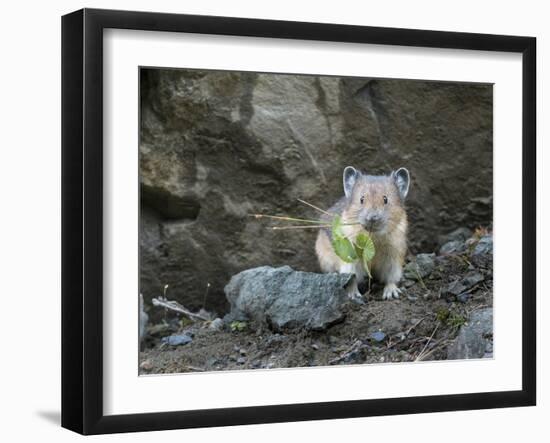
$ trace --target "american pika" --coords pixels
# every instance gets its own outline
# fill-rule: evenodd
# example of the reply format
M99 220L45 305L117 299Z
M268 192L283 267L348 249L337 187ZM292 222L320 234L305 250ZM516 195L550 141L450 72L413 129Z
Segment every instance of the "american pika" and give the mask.
M376 252L371 264L371 273L375 279L384 284L383 299L399 298L400 289L396 286L402 276L402 268L407 248L407 216L403 203L409 191L410 177L408 169L402 168L392 172L389 176L374 176L365 174L348 165L343 172L344 197L328 210L329 213L341 215L343 222L359 224L343 226L343 233L352 241L362 230L368 231L374 243ZM359 282L364 281L366 274L360 262L346 263L335 254L331 244L331 232L327 229L320 229L315 248L322 272L354 273Z

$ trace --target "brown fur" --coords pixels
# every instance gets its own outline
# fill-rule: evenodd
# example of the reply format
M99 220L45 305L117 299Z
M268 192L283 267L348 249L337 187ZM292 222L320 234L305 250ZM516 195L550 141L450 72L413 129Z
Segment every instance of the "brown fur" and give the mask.
M369 232L375 245L376 253L371 265L372 276L385 285L397 284L401 278L403 265L407 248L407 217L403 202L398 189L392 176L373 176L361 175L355 183L350 196L341 198L328 212L341 215L344 222L355 223L367 212L372 211L383 214L383 221L378 229ZM360 265L352 267L344 262L335 254L331 244L331 235L329 230L319 230L315 248L322 272L355 272L360 282L365 276ZM360 224L343 227L344 234L352 240L365 228ZM384 196L386 196L388 203L384 205ZM364 202L360 203L363 196Z

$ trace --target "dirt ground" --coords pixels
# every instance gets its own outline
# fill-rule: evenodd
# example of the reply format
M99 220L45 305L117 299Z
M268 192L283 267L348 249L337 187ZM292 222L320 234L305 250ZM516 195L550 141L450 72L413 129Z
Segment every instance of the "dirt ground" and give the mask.
M422 361L446 359L448 347L474 310L493 306L492 258L492 254L479 256L451 255L435 257L435 268L427 278L403 281L403 293L399 300L381 301L381 286L374 285L365 295L365 305L349 304L344 321L324 331L292 331L276 334L265 327L260 328L247 324L238 330L227 325L216 331L209 322L192 323L185 319L168 319L160 324L150 326L143 350L140 354L140 374L249 369L262 369L373 363ZM454 282L473 272L484 278L468 290L465 297L450 296L444 289ZM194 339L184 346L171 346L161 341L163 336L183 331Z

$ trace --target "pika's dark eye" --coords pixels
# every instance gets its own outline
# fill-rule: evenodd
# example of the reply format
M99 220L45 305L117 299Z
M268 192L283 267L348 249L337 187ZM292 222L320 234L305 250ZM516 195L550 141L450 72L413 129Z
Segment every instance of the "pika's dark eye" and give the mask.
M364 196L361 196L360 199L360 203L363 204L364 204Z
M388 200L387 196L383 196L384 205L385 204L389 203L388 202Z

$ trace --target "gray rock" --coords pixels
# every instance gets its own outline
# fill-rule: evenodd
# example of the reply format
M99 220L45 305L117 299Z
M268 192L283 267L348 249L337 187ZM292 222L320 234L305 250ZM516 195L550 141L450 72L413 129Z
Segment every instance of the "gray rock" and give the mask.
M354 364L361 363L365 361L365 352L364 348L360 348L354 349L349 352L344 356L340 362L340 364Z
M405 278L418 281L422 278L429 276L434 269L435 265L434 259L436 255L432 253L430 254L423 253L417 255L415 259L405 265L404 270L404 274Z
M381 342L386 338L386 334L380 331L377 331L372 333L368 336L372 339L377 342Z
M471 298L471 294L466 292L456 296L457 300L458 301L462 303L467 303L470 299Z
M457 240L453 240L446 243L440 248L439 253L441 255L445 255L456 254L461 253L466 251L466 245L464 241Z
M191 342L192 341L192 337L186 334L175 334L167 337L162 338L160 342L167 344L171 346L179 346L187 344Z
M282 335L278 334L273 334L268 337L266 344L267 347L278 347L283 344L286 340L286 337Z
M223 321L221 318L216 318L210 323L209 328L209 329L218 331L222 330L224 326L224 322Z
M474 287L477 284L484 280L484 276L479 272L475 272L469 274L463 278L458 280L453 281L443 288L441 293L444 298L454 297L453 296L457 297L462 294Z
M409 243L413 251L436 250L439 236L461 226L486 225L492 221L492 200L483 198L492 195L492 133L493 111L491 85L363 78L262 74L247 72L146 69L141 71L140 177L141 212L140 225L140 284L147 303L166 284L170 284L170 297L195 311L202 306L207 282L211 285L206 302L206 309L224 313L227 308L223 288L233 274L264 264L286 264L305 271L316 272L319 267L314 253L315 231L279 232L265 229L266 224L247 216L251 213L284 214L302 216L318 215L295 200L300 198L327 209L342 195L342 168L350 164L373 173L385 173L404 165L411 171L412 183L407 202L410 225ZM162 315L159 309L151 314Z
M465 227L460 227L445 235L440 237L440 243L443 244L451 242L455 242L462 243L466 242L473 234L471 230Z
M450 283L442 289L441 293L444 298L449 298L449 296L454 296L455 297L462 293L467 289L462 283L460 280L456 280Z
M483 255L492 254L493 250L493 239L492 235L488 235L481 237L481 238L476 245L473 251L472 255Z
M462 284L468 289L469 289L476 285L484 280L484 276L480 273L479 272L469 273L466 277L465 276L462 280Z
M277 268L265 266L246 270L232 277L225 289L226 296L231 306L231 312L226 316L228 321L234 318L245 318L260 324L267 324L277 331L289 329L302 328L313 330L322 330L344 319L343 307L349 300L349 293L357 291L355 276L348 274L318 274L295 271L288 266Z
M473 312L466 324L462 326L456 339L448 348L447 355L447 359L464 359L481 358L485 356L488 348L488 342L492 343L493 325L493 308L487 308Z
M218 365L223 362L217 357L211 357L207 359L207 365L211 367L214 367Z

